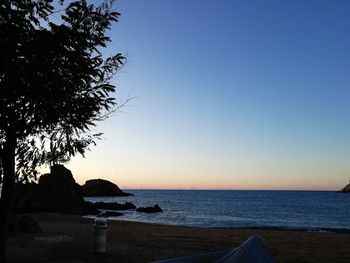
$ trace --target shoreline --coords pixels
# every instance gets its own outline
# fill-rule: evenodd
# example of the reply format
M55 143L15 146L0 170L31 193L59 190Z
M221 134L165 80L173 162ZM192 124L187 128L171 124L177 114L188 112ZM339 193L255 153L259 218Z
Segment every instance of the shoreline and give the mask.
M157 203L163 208L164 213L160 215L149 216L130 211L122 212L124 216L112 218L115 220L126 220L142 222L170 224L199 227L224 227L262 229L273 229L293 231L350 233L349 212L348 196L340 193L325 191L215 191L198 190L194 191L181 190L180 194L178 190L173 191L163 190L150 191L146 190L133 191L127 190L136 195L131 198L113 198L101 197L87 200L93 202L101 201L106 202L131 202L137 206L152 206Z
M94 233L93 220L74 215L69 215L54 213L38 213L29 215L36 219L44 232L40 234L20 234L14 237L10 237L8 242L10 262L74 262L131 262L146 262L233 248L238 246L252 235L260 235L265 241L266 247L276 262L311 262L350 262L350 233L309 232L301 231L254 229L221 228L215 227L204 228L157 224L122 220L109 220L107 231L107 250L106 254L96 255L92 254L92 242Z
M179 224L164 223L156 222L144 221L140 221L129 219L121 219L118 217L114 217L110 218L106 218L109 222L116 221L123 222L125 221L133 223L140 223L153 225L172 226L200 228L206 229L210 228L217 229L226 229L249 230L269 230L274 231L272 230L281 231L302 232L329 233L342 234L342 233L346 234L350 234L350 229L344 228L334 228L312 227L308 228L296 227L289 227L267 226L251 226L243 227L245 226L240 227L230 226L207 226ZM93 220L97 217L93 215L84 215L81 217Z
M235 229L239 230L240 229L245 230L243 229L252 230L268 230L275 231L273 230L280 231L300 232L315 233L325 233L344 234L350 234L350 229L326 228L316 228L318 227L312 228L304 228L284 227L286 228L280 227L276 227L270 226L272 227L213 227L216 228L231 229Z

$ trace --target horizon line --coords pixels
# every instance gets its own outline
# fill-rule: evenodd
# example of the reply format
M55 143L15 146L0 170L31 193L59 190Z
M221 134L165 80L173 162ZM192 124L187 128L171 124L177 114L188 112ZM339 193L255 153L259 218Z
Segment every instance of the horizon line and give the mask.
M172 191L170 190L177 191L321 191L336 192L340 190L330 189L220 189L200 188L135 188L123 187L122 190L157 190Z

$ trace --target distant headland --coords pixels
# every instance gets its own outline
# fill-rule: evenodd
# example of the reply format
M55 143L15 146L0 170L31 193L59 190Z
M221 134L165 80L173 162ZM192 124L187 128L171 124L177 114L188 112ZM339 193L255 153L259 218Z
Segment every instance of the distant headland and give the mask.
M345 187L338 191L340 193L350 193L350 179L349 182Z

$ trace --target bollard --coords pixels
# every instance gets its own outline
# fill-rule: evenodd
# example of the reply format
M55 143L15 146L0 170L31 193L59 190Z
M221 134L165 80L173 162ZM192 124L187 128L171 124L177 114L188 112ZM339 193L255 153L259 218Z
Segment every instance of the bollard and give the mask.
M107 224L107 220L104 218L97 218L95 219L94 230L94 236L93 253L104 253L106 250L106 240Z

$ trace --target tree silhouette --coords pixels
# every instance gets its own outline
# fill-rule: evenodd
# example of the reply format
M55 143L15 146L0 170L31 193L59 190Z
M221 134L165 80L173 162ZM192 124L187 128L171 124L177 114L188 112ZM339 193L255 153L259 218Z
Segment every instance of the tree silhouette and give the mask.
M16 182L36 178L36 167L44 163L58 163L78 153L82 154L102 134L93 134L90 129L110 114L112 110L119 106L111 95L115 90L115 86L110 83L111 79L124 62L124 58L120 53L107 58L102 57L101 49L105 47L110 40L106 33L112 22L117 21L120 14L111 10L112 1L104 2L98 6L91 5L83 0L66 3L62 0L57 1L43 0L2 0L0 4L0 178L2 185L0 204L0 261L5 262L6 231Z

